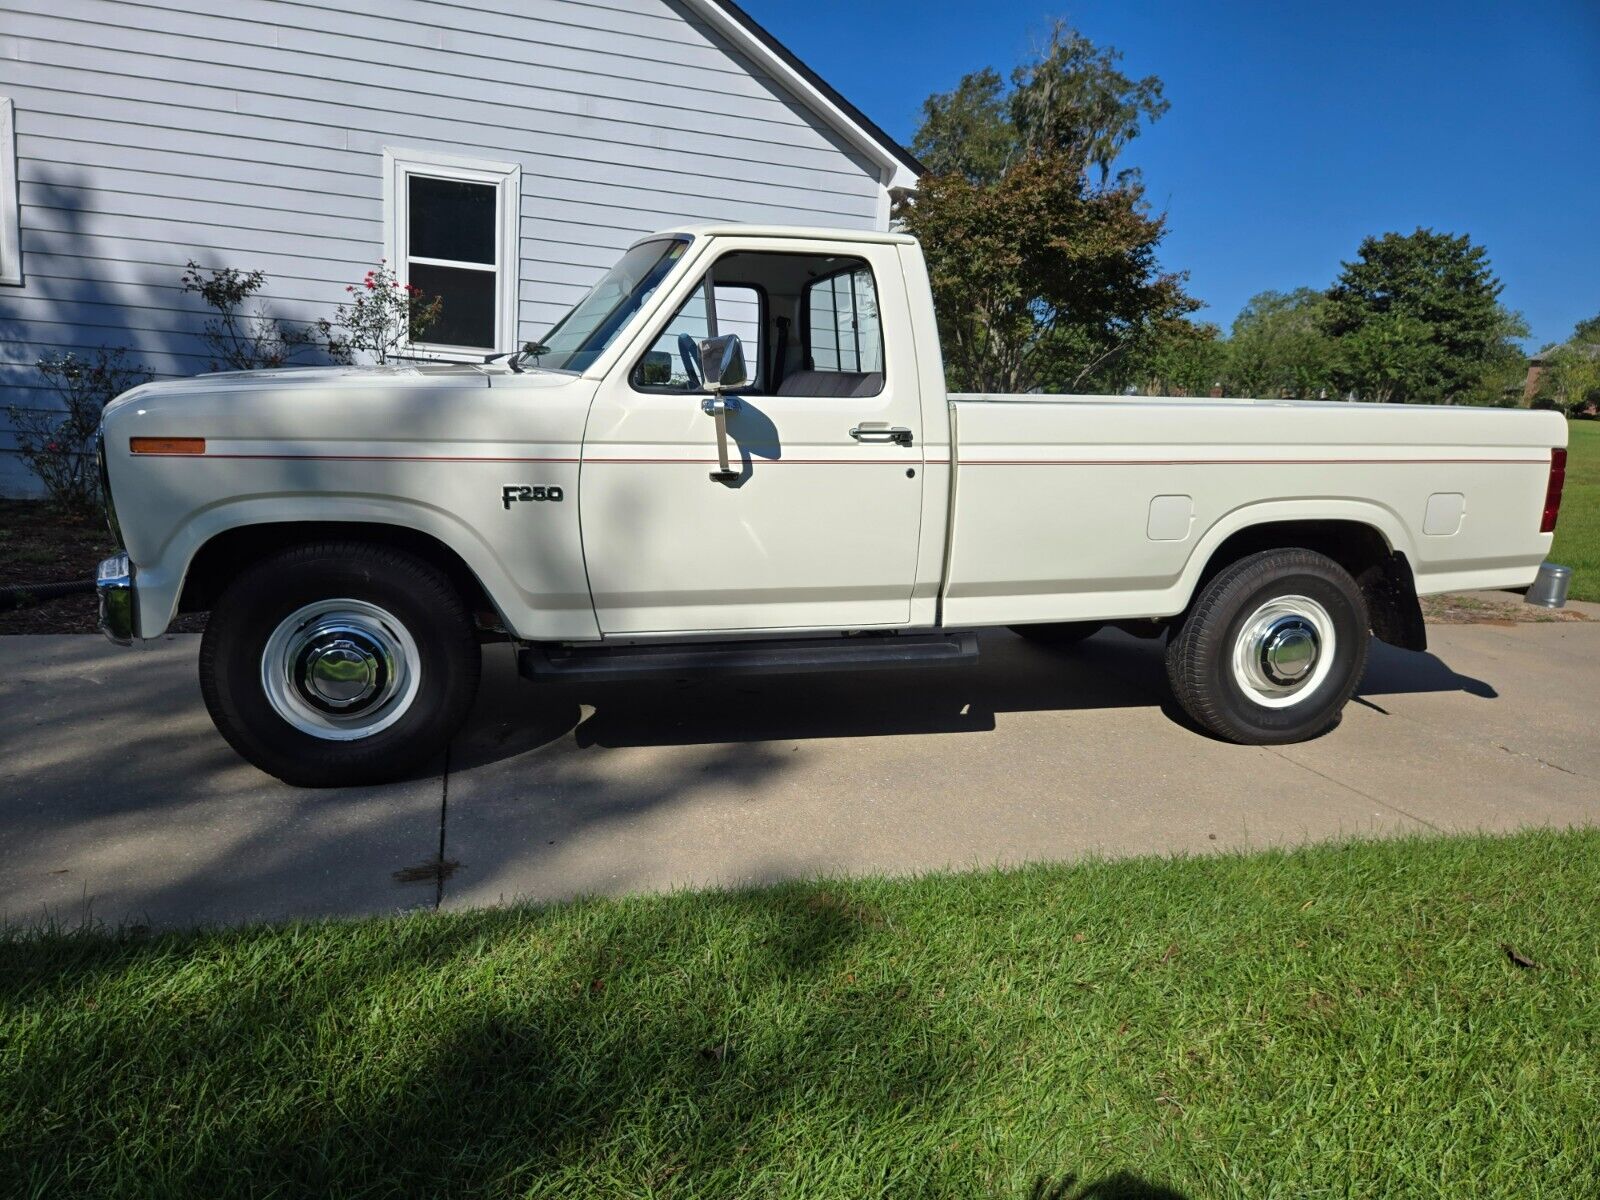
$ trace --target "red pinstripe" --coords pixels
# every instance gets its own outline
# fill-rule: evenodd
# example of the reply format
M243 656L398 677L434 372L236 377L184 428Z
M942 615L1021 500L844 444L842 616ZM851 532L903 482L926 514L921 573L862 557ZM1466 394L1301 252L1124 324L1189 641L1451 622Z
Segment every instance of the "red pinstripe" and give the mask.
M959 466L1186 466L1255 465L1268 466L1297 465L1522 465L1548 467L1548 458L1343 458L1327 459L959 459ZM377 461L382 462L602 464L623 465L705 465L718 460L706 458L652 458L383 455L207 453L203 455L154 453L139 453L137 457L229 460L306 461ZM886 459L841 458L833 459L756 459L763 466L800 465L950 465L951 460L906 458Z

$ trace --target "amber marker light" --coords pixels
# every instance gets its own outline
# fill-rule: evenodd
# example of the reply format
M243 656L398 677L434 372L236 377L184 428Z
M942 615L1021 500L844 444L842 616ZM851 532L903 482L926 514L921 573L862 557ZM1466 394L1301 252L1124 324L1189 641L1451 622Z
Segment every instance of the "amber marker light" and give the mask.
M136 455L204 455L206 447L205 438L195 438L132 437L130 441L130 452Z

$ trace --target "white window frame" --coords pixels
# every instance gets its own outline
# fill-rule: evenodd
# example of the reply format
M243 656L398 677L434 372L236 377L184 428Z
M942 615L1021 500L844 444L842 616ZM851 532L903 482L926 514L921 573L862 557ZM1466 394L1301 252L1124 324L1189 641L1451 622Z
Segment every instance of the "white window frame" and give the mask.
M0 285L22 285L24 281L21 261L18 189L18 164L16 155L14 105L10 98L0 97Z
M408 230L409 226L409 177L419 175L495 186L497 199L496 276L496 350L512 350L517 346L520 236L521 165L426 151L385 147L383 151L385 245L388 262L401 285L409 284ZM422 341L415 343L405 342L398 349L403 356L446 361L479 361L484 350ZM487 270L482 264L420 258L425 264L468 269Z

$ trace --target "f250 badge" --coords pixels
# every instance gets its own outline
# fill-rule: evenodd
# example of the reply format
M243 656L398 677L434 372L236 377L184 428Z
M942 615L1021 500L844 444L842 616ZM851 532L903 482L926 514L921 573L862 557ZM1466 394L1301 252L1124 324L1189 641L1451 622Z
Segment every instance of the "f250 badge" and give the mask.
M508 511L514 502L559 502L564 500L564 490L558 486L537 486L507 485L502 488L502 501L504 509Z

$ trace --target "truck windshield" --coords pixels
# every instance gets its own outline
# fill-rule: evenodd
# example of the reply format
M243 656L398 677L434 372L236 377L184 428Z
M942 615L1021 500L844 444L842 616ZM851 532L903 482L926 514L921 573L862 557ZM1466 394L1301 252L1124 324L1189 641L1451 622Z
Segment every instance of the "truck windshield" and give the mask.
M632 247L582 299L541 339L542 350L536 360L541 368L582 372L616 339L685 254L690 240L687 236L646 241Z

